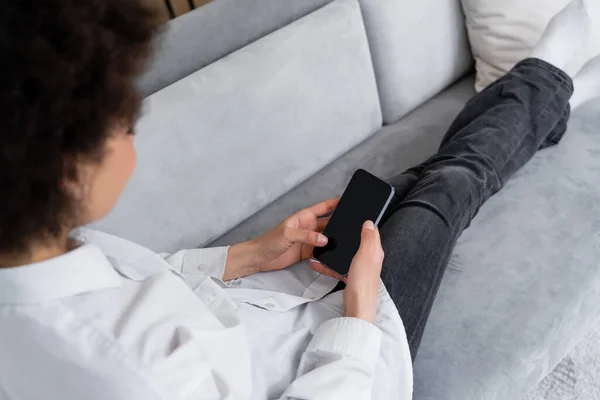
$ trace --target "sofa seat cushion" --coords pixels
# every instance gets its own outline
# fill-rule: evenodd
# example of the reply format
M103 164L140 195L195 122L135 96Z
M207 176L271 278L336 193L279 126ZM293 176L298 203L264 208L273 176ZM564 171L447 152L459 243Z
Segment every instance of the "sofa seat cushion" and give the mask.
M337 0L328 5L156 93L146 99L146 110L137 127L138 168L115 209L97 228L140 243L157 251L171 251L205 244L262 208L377 131L381 126L381 113L375 79L360 9L356 0Z
M465 231L457 246L437 299L416 366L415 399L517 399L522 397L549 372L600 318L600 187L597 183L600 164L600 100L573 113L567 133L559 145L539 152L503 189L483 206L470 228Z
M574 112L567 133L559 145L542 151L510 181L507 187L484 205L469 229L465 231L452 258L433 309L415 366L414 400L465 400L520 399L537 384L568 352L600 317L600 187L597 183L600 169L600 100ZM267 229L289 213L323 199L340 194L355 168L365 168L382 177L393 175L425 159L434 152L448 126L467 100L474 94L473 78L469 78L439 95L396 124L388 126L216 242L220 244L232 243L250 237Z

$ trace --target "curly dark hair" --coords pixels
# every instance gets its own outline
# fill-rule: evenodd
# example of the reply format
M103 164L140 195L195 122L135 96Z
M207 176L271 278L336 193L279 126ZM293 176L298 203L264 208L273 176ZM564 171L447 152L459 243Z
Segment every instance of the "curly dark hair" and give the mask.
M73 160L100 160L106 141L117 124L133 124L139 112L141 100L134 81L145 68L153 46L153 38L159 30L160 21L155 10L141 0L42 0L38 1L13 0L4 2L0 8L0 254L27 251L33 242L60 236L65 228L65 219L73 215L74 202L63 188L65 179L77 179Z

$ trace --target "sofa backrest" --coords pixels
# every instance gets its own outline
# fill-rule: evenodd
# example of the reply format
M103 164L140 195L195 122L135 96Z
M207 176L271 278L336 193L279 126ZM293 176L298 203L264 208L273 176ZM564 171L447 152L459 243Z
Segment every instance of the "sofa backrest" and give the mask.
M165 33L157 44L157 48L151 67L141 78L138 85L144 96L148 96L229 54L298 19L333 0L215 0L207 4L169 22L165 28Z
M206 244L263 208L381 128L382 122L393 123L466 72L470 64L463 18L458 0L251 0L216 0L211 3L171 22L150 70L140 79L139 86L148 94L145 113L137 126L138 168L115 210L96 226L103 230L134 240L159 251L169 251Z
M461 77L471 68L472 60L466 30L466 26L460 0L361 0L361 4L368 38L370 43L374 66L378 83L384 123L389 124L395 122Z
M137 127L138 168L114 211L96 226L102 230L122 236L159 251L171 252L184 247L195 247L209 242L281 196L378 130L382 123L376 83L358 0L337 0L161 90L147 98L146 110Z
M471 68L472 62L460 0L359 0L370 44L373 62L378 82L384 122L388 124L396 121L459 78ZM214 0L208 4L168 23L150 68L139 81L139 87L146 97L223 57L327 4L333 0Z

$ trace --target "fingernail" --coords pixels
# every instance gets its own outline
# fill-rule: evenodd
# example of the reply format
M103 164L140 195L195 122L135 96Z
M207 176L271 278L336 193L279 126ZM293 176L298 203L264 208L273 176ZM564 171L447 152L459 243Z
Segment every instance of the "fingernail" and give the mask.
M318 239L318 244L321 245L326 245L328 241L328 238L325 236L321 234L319 234Z
M374 224L373 222L369 220L370 221L366 221L364 225L365 228L370 230L374 230L375 229Z

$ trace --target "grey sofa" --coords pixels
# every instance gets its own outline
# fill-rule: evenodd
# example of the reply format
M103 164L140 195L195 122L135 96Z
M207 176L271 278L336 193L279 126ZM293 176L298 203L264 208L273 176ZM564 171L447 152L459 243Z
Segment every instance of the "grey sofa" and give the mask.
M145 113L137 126L138 168L116 210L96 227L127 238L159 251L234 243L259 234L300 208L341 193L352 172L359 166L386 178L432 155L450 122L474 92L472 62L459 0L217 0L169 23L152 66L138 84L146 96ZM439 292L415 367L415 399L518 399L541 380L600 316L600 138L600 101L575 111L566 137L559 146L539 153L502 192L489 201L460 240Z

